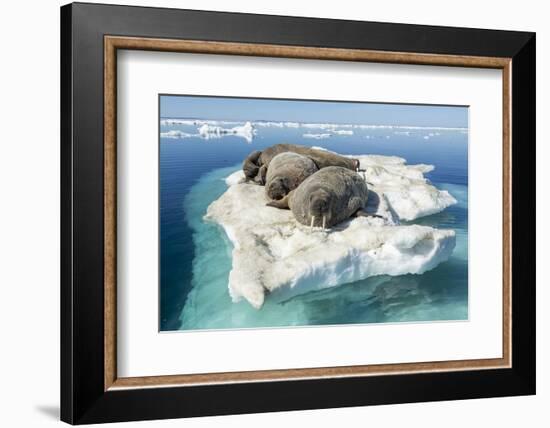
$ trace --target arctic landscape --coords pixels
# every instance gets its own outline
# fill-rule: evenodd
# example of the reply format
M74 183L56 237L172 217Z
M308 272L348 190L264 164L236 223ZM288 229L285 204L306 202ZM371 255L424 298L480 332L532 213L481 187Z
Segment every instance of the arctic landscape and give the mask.
M407 124L384 121L361 123L297 120L250 120L199 118L161 114L160 127L160 263L161 330L229 329L400 322L425 322L468 319L468 250L467 127L457 123L427 124L419 120ZM268 206L270 199L264 186L244 176L243 161L255 151L264 151L283 141L359 161L358 175L369 190L363 215L353 215L327 228L319 221L311 224L298 221L292 210Z

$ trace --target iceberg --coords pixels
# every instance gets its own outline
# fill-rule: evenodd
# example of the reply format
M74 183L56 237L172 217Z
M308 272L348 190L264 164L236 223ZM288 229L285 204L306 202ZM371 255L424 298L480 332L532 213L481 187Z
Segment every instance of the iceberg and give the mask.
M434 168L429 165L407 165L404 159L397 157L368 155L356 156L365 170L362 174L370 189L369 199L366 210L378 216L353 218L328 230L303 226L296 221L290 211L267 207L264 188L244 181L243 173L239 170L224 179L229 189L208 206L205 219L221 226L232 243L232 266L229 276L229 293L234 303L244 299L255 308L260 309L268 297L270 301L283 302L297 295L350 283L374 276L387 275L421 274L432 269L449 258L454 249L456 235L454 230L441 230L426 226L401 224L401 220L411 220L440 211L457 202L447 191L438 190L422 175Z
M205 139L218 138L229 135L233 135L244 138L248 143L251 143L256 133L254 127L251 122L247 122L241 126L237 126L230 128L223 128L223 127L206 123L201 126L198 130L200 137Z

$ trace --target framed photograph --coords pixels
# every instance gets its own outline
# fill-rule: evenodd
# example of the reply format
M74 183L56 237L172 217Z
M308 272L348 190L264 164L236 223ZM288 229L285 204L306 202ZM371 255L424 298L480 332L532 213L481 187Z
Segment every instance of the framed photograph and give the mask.
M61 193L62 197L61 332L61 420L75 424L535 394L535 37L534 33L75 3L61 8Z

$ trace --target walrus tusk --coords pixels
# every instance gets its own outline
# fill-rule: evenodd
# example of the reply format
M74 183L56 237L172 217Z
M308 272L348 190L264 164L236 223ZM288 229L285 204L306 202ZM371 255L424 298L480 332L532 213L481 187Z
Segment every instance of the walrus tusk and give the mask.
M314 224L315 218L315 216L312 216L311 221L310 227L310 231L311 233Z
M324 231L325 230L326 220L326 216L323 216L323 221L322 225Z

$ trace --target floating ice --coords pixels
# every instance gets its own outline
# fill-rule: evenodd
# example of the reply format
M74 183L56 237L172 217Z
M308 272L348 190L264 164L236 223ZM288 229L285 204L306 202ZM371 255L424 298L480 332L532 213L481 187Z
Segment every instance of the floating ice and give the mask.
M232 128L223 128L223 127L206 123L201 126L198 130L200 136L205 139L218 138L229 135L234 135L245 139L250 144L254 138L255 132L254 126L250 122L246 122L243 126L236 126Z
M336 129L332 131L334 134L341 135L352 135L355 133L351 130L345 130L347 129L341 130Z
M253 126L264 127L271 127L282 128L286 127L293 128L297 128L301 125L297 122L286 122L264 121L258 121L253 123L255 125Z
M453 127L423 126L393 125L351 124L341 123L306 123L286 121L252 121L242 122L222 120L187 118L161 118L160 122L161 126L195 126L198 133L190 133L179 130L163 130L160 137L175 139L195 137L200 137L207 140L232 135L240 137L251 143L256 135L256 128L303 128L306 132L302 137L312 139L326 139L334 135L349 136L354 135L356 131L363 132L367 130L390 130L395 134L409 136L412 132L424 134L423 138L427 140L432 137L441 135L439 131L458 131L462 133L468 133L467 128ZM367 135L363 138L370 139L375 137ZM391 138L386 135L386 139Z
M300 124L295 122L285 122L284 125L286 127L292 128L296 128L300 127Z
M302 127L306 128L315 129L332 129L339 125L328 123L304 123L303 122Z
M188 126L193 125L197 125L199 121L195 119L177 119L165 118L160 120L160 124L163 126L182 125L186 125Z
M268 294L270 300L283 301L293 296L314 290L336 286L379 275L420 274L432 269L449 258L455 246L455 232L451 230L438 230L427 226L398 224L400 220L409 220L442 210L457 201L447 192L438 190L422 175L434 168L429 165L407 165L401 157L371 156L358 156L362 168L367 169L362 174L369 185L370 193L367 211L382 216L353 218L326 231L319 228L310 229L298 223L290 211L267 207L264 188L244 181L242 171L238 171L225 178L229 189L209 206L205 218L222 226L233 245L232 256L232 269L229 275L229 292L234 302L245 298L254 308L260 308Z
M278 121L251 121L251 126L258 127L296 128L301 127L311 129L327 130L344 135L352 135L343 133L337 128L354 129L375 129L396 130L398 134L400 130L407 131L458 131L464 133L468 133L468 128L458 127L424 126L394 125L353 124L339 123L304 123L287 121L276 122ZM197 126L209 125L214 127L218 126L222 127L227 126L236 126L243 122L220 120L185 118L162 118L159 123L164 126L180 125ZM435 136L440 133L434 132Z
M306 133L302 135L304 137L302 138L315 139L323 139L330 138L332 134L328 133L322 133L318 134L314 133Z
M169 130L171 131L161 132L160 136L163 138L177 139L184 138L197 137L198 135L199 134L194 134L188 133L178 130Z

